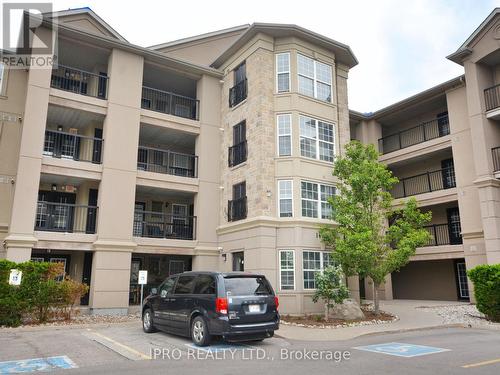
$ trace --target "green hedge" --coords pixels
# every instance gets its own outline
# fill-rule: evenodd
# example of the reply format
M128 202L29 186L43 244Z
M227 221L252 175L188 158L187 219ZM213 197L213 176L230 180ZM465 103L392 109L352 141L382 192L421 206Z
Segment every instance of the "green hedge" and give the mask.
M474 285L474 293L478 310L483 313L489 319L496 322L500 322L500 264L493 265L480 265L468 271L468 275Z
M0 260L0 325L16 326L27 320L41 323L56 318L70 318L73 306L88 290L87 286L67 278L62 281L57 281L56 277L64 272L63 265L59 263L33 262L16 263L6 260ZM18 269L22 271L21 285L17 286L9 285L8 281L11 269Z

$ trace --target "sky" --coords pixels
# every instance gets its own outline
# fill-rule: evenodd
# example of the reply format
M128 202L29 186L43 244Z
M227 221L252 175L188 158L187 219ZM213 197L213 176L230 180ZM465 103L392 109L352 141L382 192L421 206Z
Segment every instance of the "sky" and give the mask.
M88 6L130 42L142 46L148 46L237 25L256 22L291 23L304 27L350 46L359 61L358 65L350 70L348 83L350 108L363 112L374 111L464 73L462 67L446 59L447 55L455 51L479 25L496 6L500 6L500 0L377 0L373 1L349 0L310 0L306 1L288 0L250 0L246 1L222 0L165 0L161 1L143 0L139 2L107 0L92 1L68 0L54 0L53 5L55 11Z

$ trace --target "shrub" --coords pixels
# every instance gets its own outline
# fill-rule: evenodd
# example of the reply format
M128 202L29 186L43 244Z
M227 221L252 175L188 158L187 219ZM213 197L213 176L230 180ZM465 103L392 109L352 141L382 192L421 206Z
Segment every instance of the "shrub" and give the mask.
M70 319L73 307L79 298L88 291L88 287L69 278L59 282L55 278L64 272L63 265L59 263L33 262L16 263L6 260L0 260L0 325L15 326L21 324L23 320L33 320L41 323L63 315L66 319ZM20 269L23 273L20 286L8 285L10 269Z
M483 313L489 319L496 322L500 322L500 264L494 265L480 265L468 271L468 275L474 285L474 293L478 310Z
M315 279L316 289L312 297L313 302L316 302L321 299L325 304L325 321L328 321L329 317L329 311L333 304L341 304L345 299L349 297L349 293L347 287L343 282L344 276L341 266L329 266L324 269L323 273L319 272L315 274Z

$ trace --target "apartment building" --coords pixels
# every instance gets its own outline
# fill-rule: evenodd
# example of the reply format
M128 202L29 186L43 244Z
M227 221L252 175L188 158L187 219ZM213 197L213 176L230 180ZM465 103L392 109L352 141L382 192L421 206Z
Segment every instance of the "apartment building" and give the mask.
M50 32L48 26L57 22L58 65L51 69L18 70L2 65L0 164L0 232L3 256L14 261L48 261L65 263L65 274L90 284L90 293L80 301L93 313L123 313L140 303L138 270L148 270L146 293L169 275L188 270L243 270L265 273L280 296L281 310L288 314L323 310L310 299L314 289L314 274L329 264L329 252L318 239L317 223L329 223L328 196L335 193L335 180L331 174L333 161L350 139L347 94L348 70L358 63L348 46L294 25L260 24L245 25L145 48L130 44L92 10L87 8L57 12L34 32L41 39Z
M500 9L496 8L463 44L447 58L464 67L464 75L444 83L383 109L366 115L351 110L351 136L364 142L377 145L381 154L380 161L385 162L400 180L391 193L396 199L394 204L399 206L405 197L414 196L424 211L432 210L432 220L427 229L432 236L427 246L419 248L409 264L389 277L381 291L385 298L459 300L471 300L471 286L467 279L466 270L481 264L500 264L500 184L499 180L500 142L500 69ZM362 286L367 296L371 295L372 287L367 279Z

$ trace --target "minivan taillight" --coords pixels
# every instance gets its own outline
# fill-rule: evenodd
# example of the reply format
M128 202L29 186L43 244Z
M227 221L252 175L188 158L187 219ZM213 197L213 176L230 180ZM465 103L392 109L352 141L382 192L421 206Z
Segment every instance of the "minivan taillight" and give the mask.
M279 300L277 296L274 297L275 302L276 310L278 310L279 304Z
M216 298L216 312L224 315L228 313L228 302L227 298Z

